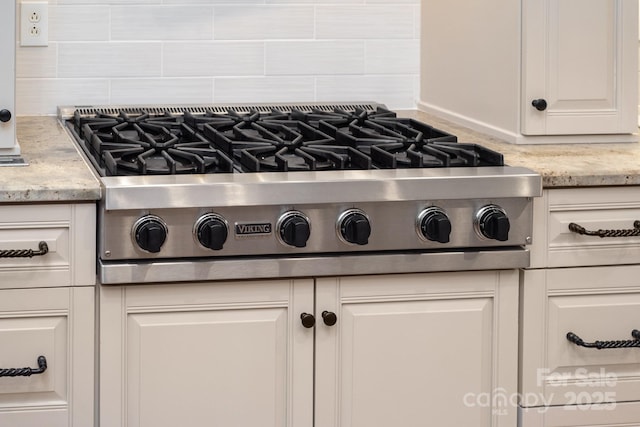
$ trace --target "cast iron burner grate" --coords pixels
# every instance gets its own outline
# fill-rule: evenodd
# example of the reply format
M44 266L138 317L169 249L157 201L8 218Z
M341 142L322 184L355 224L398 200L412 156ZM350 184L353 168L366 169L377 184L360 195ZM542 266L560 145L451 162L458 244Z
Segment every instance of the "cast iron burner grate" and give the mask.
M330 170L500 166L504 165L502 155L474 144L458 143L455 136L413 119L398 118L395 113L381 107L369 110L355 107L352 111L337 107L332 110L313 108L305 110L294 106L288 110L280 110L276 108L246 111L230 109L224 112L213 109L157 110L131 109L102 112L98 110L89 115L77 110L68 123L83 149L102 176L283 171L311 171Z

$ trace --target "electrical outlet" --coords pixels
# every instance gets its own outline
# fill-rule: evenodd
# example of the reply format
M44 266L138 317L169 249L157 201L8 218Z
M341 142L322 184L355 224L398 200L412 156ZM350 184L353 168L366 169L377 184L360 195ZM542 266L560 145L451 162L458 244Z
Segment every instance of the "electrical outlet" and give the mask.
M20 46L48 46L48 3L45 1L24 1L21 3L20 24L21 31Z

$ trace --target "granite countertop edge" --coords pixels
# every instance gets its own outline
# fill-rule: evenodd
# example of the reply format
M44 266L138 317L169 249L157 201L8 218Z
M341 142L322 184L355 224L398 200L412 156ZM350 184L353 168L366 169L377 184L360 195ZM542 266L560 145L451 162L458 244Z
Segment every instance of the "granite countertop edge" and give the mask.
M101 184L82 157L72 139L56 117L42 116L25 116L17 118L17 135L21 150L21 155L29 165L25 166L14 166L0 167L0 203L81 202L95 202L101 198Z
M458 136L458 142L475 143L503 154L505 165L525 167L542 175L543 188L617 186L627 186L640 185L640 144L636 143L521 145L512 144L417 110L399 110L398 115L402 117L411 117ZM80 153L72 138L56 117L48 116L18 116L18 136L23 156L29 165L25 167L0 167L0 203L75 202L94 202L100 199L102 192L100 182Z

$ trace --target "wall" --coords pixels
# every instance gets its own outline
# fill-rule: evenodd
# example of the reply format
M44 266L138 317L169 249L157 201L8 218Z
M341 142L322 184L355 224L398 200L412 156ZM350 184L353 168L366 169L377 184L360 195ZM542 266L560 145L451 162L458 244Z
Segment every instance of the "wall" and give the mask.
M418 95L419 51L419 0L49 0L49 47L19 47L17 54L17 114L56 114L56 105L88 105L158 103L218 103L316 101L376 101L385 103L392 108L414 108Z

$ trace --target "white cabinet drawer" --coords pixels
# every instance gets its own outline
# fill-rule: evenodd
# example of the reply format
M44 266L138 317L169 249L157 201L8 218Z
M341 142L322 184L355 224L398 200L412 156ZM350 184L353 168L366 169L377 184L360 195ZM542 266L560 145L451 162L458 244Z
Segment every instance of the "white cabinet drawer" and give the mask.
M590 231L607 230L633 230L635 221L640 219L640 187L630 186L629 187L558 189L545 191L544 197L536 200L537 206L535 217L535 228L540 231L534 235L534 244L532 252L532 267L553 267L630 264L640 263L640 236L620 237L603 237L583 235L570 231L569 224L575 223Z
M93 361L94 289L90 287L0 290L0 370L0 421L0 425L17 427L38 425L49 426L91 425L93 421ZM46 360L46 370L26 376L5 376L13 368L38 368L37 360L42 355Z
M617 340L636 343L631 334L634 329L640 330L640 266L616 266L525 271L521 294L521 386L522 406L582 404L640 400L640 347L596 349L577 345L566 338L569 332L578 336L586 343Z
M7 251L39 250L39 242L45 242L49 251L44 255L29 257L0 257L0 288L46 287L95 284L95 204L46 204L44 205L0 205L0 251Z

